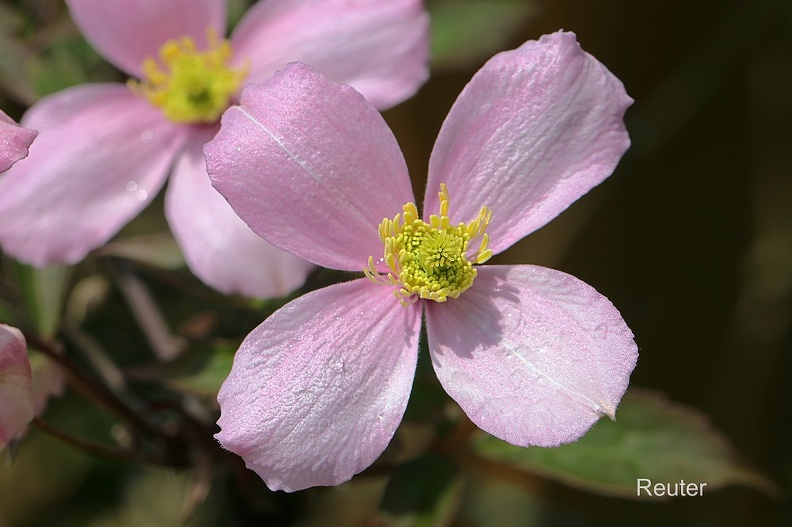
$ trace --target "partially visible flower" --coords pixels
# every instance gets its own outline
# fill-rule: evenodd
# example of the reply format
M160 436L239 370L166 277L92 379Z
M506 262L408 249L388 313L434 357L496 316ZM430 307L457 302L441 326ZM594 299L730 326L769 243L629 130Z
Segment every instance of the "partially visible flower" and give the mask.
M0 323L0 450L32 421L34 414L34 406L31 373L31 367L24 338L18 329Z
M29 148L38 133L34 130L17 125L10 117L0 110L0 173L4 172L10 168L13 164L27 156Z
M406 408L415 368L423 313L433 367L443 387L478 427L515 445L554 446L579 439L601 415L613 417L638 357L631 331L613 305L590 286L565 273L532 265L479 265L552 219L611 174L630 142L622 118L631 102L621 82L577 44L574 34L558 32L494 57L472 78L450 111L432 152L422 218L417 211L405 163L395 139L380 115L353 88L336 84L306 65L292 64L267 84L248 86L239 105L225 112L220 133L205 148L208 170L215 186L254 231L278 247L320 265L341 270L363 270L367 277L313 291L283 306L247 336L219 393L221 431L216 435L224 447L238 454L273 489L292 491L312 486L340 484L370 465L388 445Z
M36 266L77 262L110 238L147 205L172 173L164 203L167 219L192 271L202 280L222 292L261 297L285 294L302 283L312 265L275 249L251 232L210 185L201 148L219 129L218 117L235 99L245 82L262 82L288 62L298 60L311 64L335 79L353 85L381 109L407 99L428 76L428 16L419 0L260 0L249 9L227 42L221 38L225 31L226 0L175 0L142 2L137 0L66 0L72 16L87 40L112 63L139 81L122 84L95 84L76 86L42 99L30 109L21 122L41 132L28 159L14 167L0 182L0 245L6 253Z

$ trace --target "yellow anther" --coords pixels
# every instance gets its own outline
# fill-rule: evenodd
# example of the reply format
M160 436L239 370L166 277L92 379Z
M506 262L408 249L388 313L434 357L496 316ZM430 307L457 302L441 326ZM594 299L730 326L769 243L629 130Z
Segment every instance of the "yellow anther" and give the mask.
M129 80L128 85L133 92L145 98L153 105L160 108L167 119L179 123L214 123L229 105L248 73L248 68L232 69L229 64L233 52L228 41L218 38L214 31L208 30L209 49L200 51L190 36L168 41L159 48L159 60L152 57L147 58L142 65L144 81Z
M488 247L489 239L485 232L491 217L491 211L483 206L474 222L453 225L448 215L449 205L448 191L445 184L441 184L440 199L440 215L430 215L429 224L420 219L415 203L404 204L402 214L397 214L392 220L385 218L379 226L379 234L384 246L383 260L390 272L383 276L377 271L374 259L370 257L364 273L372 282L400 286L393 293L406 306L420 299L429 299L444 303L449 298L456 298L472 285L478 271L472 265L483 263L491 257L492 252ZM478 249L472 244L478 240Z

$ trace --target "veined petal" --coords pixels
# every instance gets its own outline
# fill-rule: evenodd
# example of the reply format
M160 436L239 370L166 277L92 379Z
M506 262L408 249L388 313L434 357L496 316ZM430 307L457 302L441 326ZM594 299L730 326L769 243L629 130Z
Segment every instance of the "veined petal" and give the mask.
M143 60L148 57L157 57L160 46L168 40L190 35L200 48L207 47L207 30L212 29L221 38L225 33L226 0L178 0L156 1L130 0L66 0L73 20L84 36L98 52L115 65L132 76L141 77Z
M372 464L387 446L403 416L411 388L416 365L421 316L420 305L402 306L393 298L390 288L378 287L363 278L311 292L284 306L248 335L235 356L232 370L218 394L222 414L218 422L222 429L216 436L224 447L239 455L274 490L294 491L313 486L338 485Z
M170 124L149 104L133 96L124 85L80 86L69 89L81 107L53 113L67 118L56 125L50 118L31 147L29 157L19 162L0 178L0 245L7 254L37 266L44 266L55 262L74 263L105 242L150 202L164 181L174 155L181 146L187 129ZM44 115L51 99L45 98L36 104L34 115ZM61 93L52 99L57 108L67 96ZM90 99L79 94L82 89L93 94ZM35 118L22 120L35 127Z
M558 32L524 44L518 49L501 53L490 59L472 79L457 99L442 127L431 157L424 211L437 210L439 185L446 182L452 199L450 214L454 222L472 220L484 204L494 211L489 229L491 250L498 253L551 220L576 200L610 175L630 143L623 121L624 112L632 102L621 82L594 58L581 49L573 33Z
M349 84L379 108L390 107L411 96L428 77L429 20L420 0L360 0L353 2L346 0L279 0L258 2L251 7L233 33L232 39L238 63L249 59L251 65L250 82L263 82L289 62L299 61L309 64L338 82Z
M368 257L380 255L383 249L378 232L379 222L401 212L402 205L414 200L405 162L394 136L376 109L350 87L337 84L305 64L293 63L265 84L248 86L242 94L241 105L232 107L223 114L221 131L205 148L208 171L214 185L254 232L277 247L317 264L330 268L359 271L365 267Z
M436 373L445 389L460 405L473 422L488 433L519 446L554 446L579 439L603 414L613 418L637 359L637 348L631 332L614 306L590 286L568 274L536 266L482 266L472 287L459 297L444 304L427 303L427 328L430 351Z
M265 298L286 295L301 285L314 266L308 262L275 248L255 234L236 214L227 202L212 186L207 174L202 146L214 136L215 127L194 128L182 155L177 160L167 188L165 211L173 233L184 253L188 266L205 283L224 293L239 293L247 296Z
M31 129L20 126L4 113L0 110L0 173L4 172L16 162L28 155L28 150L37 133L36 131Z
M28 358L26 345L22 334L15 328L0 323L0 451L6 443L26 427L34 417L34 411L30 363Z

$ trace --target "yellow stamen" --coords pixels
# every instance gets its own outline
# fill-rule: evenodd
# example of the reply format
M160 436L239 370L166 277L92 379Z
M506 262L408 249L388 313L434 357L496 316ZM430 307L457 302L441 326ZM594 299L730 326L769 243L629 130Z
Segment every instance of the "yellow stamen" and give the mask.
M145 81L130 80L128 84L131 90L162 110L166 118L176 123L211 123L216 121L231 102L248 73L248 66L233 70L229 65L233 50L228 41L219 38L211 28L208 32L209 50L198 50L193 39L188 36L168 41L159 48L159 61L152 57L147 58L142 65Z
M488 246L488 236L485 232L491 218L491 211L484 205L474 222L452 225L448 216L449 200L446 184L441 184L439 215L431 215L428 224L419 218L416 205L410 202L403 206L403 214L397 214L392 220L385 218L379 226L379 234L384 246L383 260L390 270L385 276L377 271L373 257L369 257L368 267L363 272L372 282L400 286L393 294L405 305L413 303L420 298L444 302L449 298L456 298L472 285L478 271L472 265L484 263L493 255ZM476 250L470 250L474 241L481 239Z

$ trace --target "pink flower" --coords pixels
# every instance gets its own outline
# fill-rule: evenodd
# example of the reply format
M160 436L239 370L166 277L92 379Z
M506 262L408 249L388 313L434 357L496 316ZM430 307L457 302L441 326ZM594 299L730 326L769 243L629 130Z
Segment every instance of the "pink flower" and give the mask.
M0 245L8 254L36 266L76 262L109 239L152 200L171 172L164 205L167 219L191 269L203 281L221 291L264 297L283 294L301 284L312 265L276 250L252 233L210 186L201 149L219 128L218 117L233 101L244 82L263 82L290 60L308 62L335 79L353 85L381 109L409 97L427 77L428 17L420 0L263 0L256 3L239 23L229 41L220 40L226 25L224 0L176 0L143 2L136 0L66 0L72 17L85 36L110 62L140 81L123 84L95 84L76 86L40 100L23 118L23 124L41 131L28 159L16 166L0 180Z
M631 102L621 82L577 44L574 33L558 32L494 57L476 74L458 98L443 125L430 160L423 221L418 217L405 162L394 137L376 110L350 87L336 84L306 65L292 64L264 85L249 85L239 105L226 110L218 136L204 147L212 183L253 230L276 246L324 267L366 273L366 277L316 290L290 302L257 327L243 341L218 398L221 409L219 442L237 454L273 488L293 491L311 486L340 484L370 465L388 445L405 411L416 365L423 313L432 363L442 386L478 427L515 445L554 446L579 439L601 415L613 417L638 357L633 335L614 306L590 286L562 272L531 265L477 265L545 224L611 174L629 144L622 117Z
M19 126L9 117L4 112L0 111L0 174L9 169L13 164L27 156L29 147L37 135L37 131Z
M32 421L34 414L34 408L31 373L31 368L24 339L21 333L15 328L0 323L0 451L4 448L7 443L23 430Z

